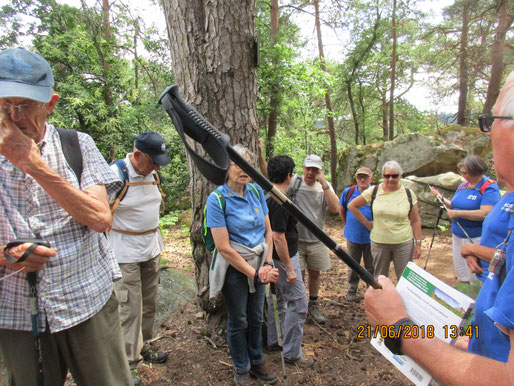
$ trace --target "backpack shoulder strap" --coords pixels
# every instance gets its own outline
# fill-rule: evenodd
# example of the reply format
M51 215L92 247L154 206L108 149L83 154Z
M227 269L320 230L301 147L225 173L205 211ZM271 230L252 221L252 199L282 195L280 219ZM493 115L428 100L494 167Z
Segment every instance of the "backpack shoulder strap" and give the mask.
M225 212L225 210L226 204L225 199L222 193L219 189L214 189L209 195L213 195L217 198L219 205L223 212ZM208 228L206 224L207 218L206 212L207 208L207 204L205 204L203 212L203 220L204 236L206 236L208 231Z
M408 201L409 201L410 208L409 209L409 214L413 207L412 193L410 189L406 187L405 188L405 189Z
M370 205L371 213L373 213L373 204L377 194L379 185L375 185L373 189L371 198Z
M488 187L493 184L497 182L496 181L489 179L488 179L481 185L480 190L480 194L481 192L482 196L487 188Z
M82 154L78 138L78 134L76 130L70 129L56 128L61 140L61 146L65 157L68 163L76 175L80 186L82 172L83 168L83 163Z
M129 180L127 166L123 159L113 161L110 165L116 165L118 169L120 177L122 178L123 187L117 194L115 200L111 206L111 213L114 214L120 202L125 196L129 185L127 183Z
M469 184L470 183L466 181L458 187L457 191L463 190L463 189L467 188L467 187Z
M296 175L296 178L292 188L289 191L289 196L290 200L294 202L296 195L301 185L302 181L302 176L298 175Z
M343 206L346 211L349 201L353 194L357 186L358 185L352 185L349 189L346 195L344 200L343 201Z
M258 199L260 200L260 194L258 190L255 186L254 184L250 183L247 184L252 188L252 189L255 193Z

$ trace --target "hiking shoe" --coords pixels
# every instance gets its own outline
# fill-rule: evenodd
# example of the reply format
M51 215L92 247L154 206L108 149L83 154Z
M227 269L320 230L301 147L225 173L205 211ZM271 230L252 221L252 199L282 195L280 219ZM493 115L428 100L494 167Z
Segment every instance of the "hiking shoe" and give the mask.
M346 301L349 302L357 302L357 294L354 292L348 292L347 296L346 297Z
M234 376L234 381L236 386L249 386L253 383L249 373L241 374L235 373Z
M314 363L314 359L311 357L307 357L302 355L300 358L293 360L286 358L284 358L284 362L289 364L293 364L296 365L301 368L308 368L312 367Z
M141 376L138 369L136 368L137 369L132 369L130 370L132 378L133 384L133 386L139 386L142 384L141 380Z
M316 322L320 324L325 324L326 320L319 306L319 305L318 301L314 301L310 300L309 303L308 308L308 312L311 318Z
M282 347L277 344L273 344L275 345L268 345L266 346L266 350L270 352L279 351L281 351Z
M158 351L154 348L152 347L147 351L141 354L145 362L147 362L155 364L161 364L167 361L167 354Z
M266 368L264 364L260 364L260 365L251 366L251 368L249 374L253 377L268 384L274 384L276 383L278 379L276 375L272 372Z

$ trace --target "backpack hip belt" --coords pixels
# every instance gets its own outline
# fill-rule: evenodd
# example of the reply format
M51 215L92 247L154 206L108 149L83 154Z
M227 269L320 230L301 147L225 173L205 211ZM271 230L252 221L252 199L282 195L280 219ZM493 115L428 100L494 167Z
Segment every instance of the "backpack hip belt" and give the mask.
M159 228L160 227L158 227L151 230L149 230L142 232L136 232L124 230L117 229L111 228L111 231L128 235L146 235L155 233Z

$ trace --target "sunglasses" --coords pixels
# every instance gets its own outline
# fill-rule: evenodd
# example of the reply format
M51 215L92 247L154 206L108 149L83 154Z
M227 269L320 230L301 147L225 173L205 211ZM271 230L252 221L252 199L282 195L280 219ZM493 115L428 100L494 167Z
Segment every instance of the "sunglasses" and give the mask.
M479 115L478 119L479 123L479 127L482 132L490 132L491 130L492 125L495 119L508 119L510 120L514 119L513 117L507 116L495 116L488 114L481 114L483 115Z
M389 179L391 178L395 179L399 177L399 174L383 174L383 178L385 179Z

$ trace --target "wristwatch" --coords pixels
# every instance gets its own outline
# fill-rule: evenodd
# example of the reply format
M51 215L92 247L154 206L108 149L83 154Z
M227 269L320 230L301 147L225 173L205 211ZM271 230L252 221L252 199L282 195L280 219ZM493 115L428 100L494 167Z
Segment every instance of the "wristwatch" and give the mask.
M403 318L394 323L392 332L389 328L388 331L388 335L384 339L384 344L393 354L397 355L401 355L401 341L403 334L405 330L404 326L413 326L417 324L409 318Z

